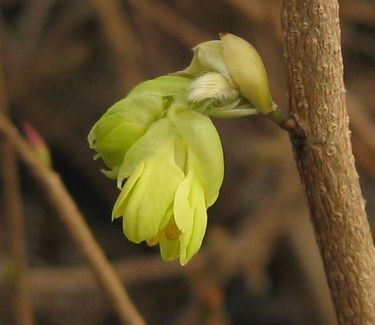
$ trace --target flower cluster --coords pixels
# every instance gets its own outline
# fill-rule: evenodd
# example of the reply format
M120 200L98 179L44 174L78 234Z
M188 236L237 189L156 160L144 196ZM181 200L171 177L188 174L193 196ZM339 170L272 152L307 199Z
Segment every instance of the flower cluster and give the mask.
M262 62L258 54L249 43L233 35L221 35L221 40L205 42L194 48L194 57L189 67L172 75L164 76L140 83L122 100L114 104L99 120L92 129L88 137L89 144L97 153L95 157L100 157L108 168L104 173L109 177L116 180L121 191L113 208L112 219L123 217L123 231L128 239L136 243L145 241L150 245L159 244L162 258L168 260L179 258L181 265L186 264L199 249L205 233L207 221L207 210L217 199L223 179L224 169L223 154L220 139L210 117L228 117L271 113L274 107L268 87L267 76Z

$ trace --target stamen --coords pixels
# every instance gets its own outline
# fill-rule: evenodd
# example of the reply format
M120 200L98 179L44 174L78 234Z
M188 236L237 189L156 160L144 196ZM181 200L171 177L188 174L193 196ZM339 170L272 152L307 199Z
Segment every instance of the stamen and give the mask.
M170 240L177 240L181 234L181 232L178 228L174 220L173 215L170 220L164 230L164 234L167 239Z

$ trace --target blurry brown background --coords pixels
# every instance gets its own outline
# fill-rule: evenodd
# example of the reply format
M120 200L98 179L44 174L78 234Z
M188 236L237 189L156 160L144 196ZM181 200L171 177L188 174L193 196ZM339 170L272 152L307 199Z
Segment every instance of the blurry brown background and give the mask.
M122 235L121 222L110 222L111 208L118 193L115 184L100 173L100 163L93 161L86 139L90 127L112 103L122 98L137 82L182 69L189 64L192 55L190 48L202 41L218 38L218 32L232 32L248 40L260 51L268 70L274 99L285 108L288 102L283 53L283 37L280 26L280 1L266 0L0 0L1 18L1 43L11 119L19 126L25 121L31 122L48 143L56 170L62 177L108 257L115 263L135 303L150 324L328 324L335 324L335 319L313 234L287 136L270 122L256 118L215 121L224 146L226 167L224 184L218 201L209 211L209 226L202 250L187 267L160 261L157 249L130 243ZM21 166L20 170L29 268L28 277L36 324L118 324L117 319L108 299L98 288L83 260L51 206L45 201L28 170ZM370 221L374 224L375 206L375 126L374 122L375 82L375 2L371 0L346 0L341 2L344 65L353 144ZM14 320L9 297L12 291L11 261L7 223L0 217L0 324L13 324Z

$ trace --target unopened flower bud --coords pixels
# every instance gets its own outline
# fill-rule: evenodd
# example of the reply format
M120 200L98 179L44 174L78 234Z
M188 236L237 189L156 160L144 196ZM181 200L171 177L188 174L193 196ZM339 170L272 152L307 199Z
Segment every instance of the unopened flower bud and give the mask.
M223 49L223 54L226 66L231 77L235 84L239 87L240 93L252 103L254 104L258 111L264 114L270 113L274 110L272 102L266 70L263 62L260 56L253 46L243 39L232 34L221 34L220 37Z
M228 102L237 99L239 96L239 92L234 88L230 84L220 73L212 72L208 72L196 78L191 84L189 88L188 100L195 102L200 102L209 99L216 101L223 102Z
M233 94L237 93L248 100L251 105L260 114L268 114L275 110L271 96L268 82L267 73L262 60L258 53L251 44L239 37L231 34L220 34L221 41L208 41L197 45L194 49L194 55L191 64L184 70L176 74L179 75L186 75L195 78L191 86L194 91L190 91L189 98L202 98L205 100L210 94L218 98L228 98L226 94ZM223 82L218 83L218 78L213 79L211 73L217 73L221 75L222 79L226 81L225 88ZM213 86L212 80L215 80L216 90ZM202 95L207 90L207 96ZM200 92L198 86L202 88ZM232 88L232 93L228 89Z
M32 124L28 122L24 122L22 126L23 130L28 141L33 149L35 154L38 158L44 165L48 167L52 167L52 160L51 156L50 151L45 141L38 131Z

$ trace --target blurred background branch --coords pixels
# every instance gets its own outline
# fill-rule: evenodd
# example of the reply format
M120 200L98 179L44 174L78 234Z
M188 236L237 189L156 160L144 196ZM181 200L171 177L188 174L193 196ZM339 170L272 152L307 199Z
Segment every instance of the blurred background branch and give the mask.
M2 200L1 204L4 210L4 214L7 224L7 237L9 244L9 254L11 258L9 262L10 274L9 273L10 281L9 286L13 312L16 325L30 325L34 324L32 306L29 294L29 285L27 277L28 271L27 251L25 235L25 225L23 211L23 201L19 183L18 166L15 153L8 139L0 137L0 155L1 159L0 163L1 195ZM4 115L8 113L8 99L4 73L3 69L1 35L0 36L0 114Z
M22 138L4 115L0 115L0 132L12 146L33 175L42 188L42 192L44 193L52 207L63 222L76 245L87 260L98 281L110 299L121 323L139 325L144 324L143 319L129 298L125 290L114 271L108 262L101 248L95 240L83 217L80 213L75 203L65 188L58 175L51 170L43 161L39 160L37 156ZM11 206L16 212L18 206Z
M111 207L118 193L114 184L100 173L100 164L93 162L86 141L88 130L101 114L140 80L183 69L191 59L191 47L202 41L217 38L219 32L231 32L249 40L261 53L268 69L273 95L279 105L288 107L285 67L280 22L280 0L206 0L194 1L161 0L75 1L0 0L1 26L3 33L3 62L6 75L10 115L16 126L27 120L40 132L50 149L56 170L84 215L95 237L127 287L132 298L150 324L214 323L219 324L336 324L320 257L313 237L287 136L267 121L247 118L229 121L215 121L224 146L226 169L225 181L218 201L209 211L209 226L203 249L186 268L160 261L154 248L132 244L123 238L121 224L110 222ZM21 166L19 175L22 188L29 267L27 276L33 301L36 324L118 324L111 305L97 289L94 278L84 264L80 251L69 243L54 210L41 198L28 169ZM349 1L341 3L345 72L353 143L371 224L375 209L375 157L373 145L375 86L374 71L375 49L372 42L374 34L373 3L367 0ZM0 219L0 302L0 317L5 324L13 324L14 317L6 298L9 292L6 266L11 257L6 249L8 236L4 220Z

